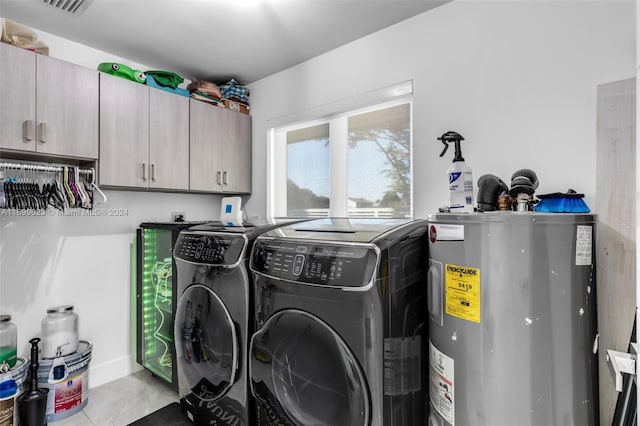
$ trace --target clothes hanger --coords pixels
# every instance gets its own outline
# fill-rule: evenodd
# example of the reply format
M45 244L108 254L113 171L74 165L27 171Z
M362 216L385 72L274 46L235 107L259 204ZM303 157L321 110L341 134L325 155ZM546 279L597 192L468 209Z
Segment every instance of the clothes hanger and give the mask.
M52 177L50 185L50 189L51 197L53 201L53 206L59 210L64 211L65 207L65 200L66 198L61 190L60 183L56 175L60 172L53 168L52 173Z
M88 182L91 190L95 190L96 191L102 196L103 200L101 204L106 204L107 202L107 197L104 193L97 185L95 182L96 176L96 172L94 167L90 168L91 181ZM95 200L93 204L98 204Z
M20 167L19 171L18 178L15 185L18 196L18 209L24 209L28 208L27 197L24 188L24 168Z
M80 207L82 202L82 201L76 186L75 175L75 167L69 167L69 176L68 174L69 181L69 185L73 195L74 199L74 207Z
M26 165L25 169L23 187L25 194L28 208L33 210L37 209L37 204L34 192L32 183L33 183L31 172L31 167Z
M64 186L63 181L63 173L62 169L57 171L55 185L56 183L56 193L62 203L63 210L69 207L68 200Z
M86 209L91 209L92 207L92 197L88 192L86 188L85 182L83 182L80 178L80 172L78 168L77 170L77 174L76 174L78 185L78 189L80 190L83 200L82 207Z
M6 207L12 209L10 208L14 208L14 197L13 190L10 179L9 177L4 183L3 185L6 198Z
M65 192L69 207L75 207L75 197L72 190L71 190L69 178L69 168L65 166L64 168L63 166L63 185Z
M70 185L74 194L76 205L76 207L82 207L83 203L84 203L83 196L81 192L78 187L78 180L79 174L77 173L78 169L77 167L70 167Z
M42 192L40 188L39 180L40 174L37 166L31 166L30 171L30 185L31 195L35 209L40 210L46 208L43 204L43 196Z
M46 182L46 178L44 177L46 172L45 170L39 170L35 168L36 180L35 185L36 183L36 188L38 193L38 197L40 204L39 208L43 210L47 210L47 203L45 190L44 185ZM42 186L39 184L42 180Z
M4 184L5 172L4 167L0 167L0 183L1 181L0 188L0 208L6 208L6 198L4 190Z
M81 179L80 178L80 173L78 168L78 176L77 174L79 184L79 188L81 191L83 195L83 203L82 207L86 209L91 209L92 207L92 198L89 194L86 187L86 182ZM85 179L86 181L86 177L85 175Z

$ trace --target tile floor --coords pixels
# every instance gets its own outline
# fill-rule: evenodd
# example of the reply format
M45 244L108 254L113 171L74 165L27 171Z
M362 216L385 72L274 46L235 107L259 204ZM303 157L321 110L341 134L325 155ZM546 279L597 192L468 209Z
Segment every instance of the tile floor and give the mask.
M82 411L64 419L48 424L56 426L124 426L173 402L178 401L178 394L158 378L152 376L150 372L145 369L106 384L90 389L87 404Z

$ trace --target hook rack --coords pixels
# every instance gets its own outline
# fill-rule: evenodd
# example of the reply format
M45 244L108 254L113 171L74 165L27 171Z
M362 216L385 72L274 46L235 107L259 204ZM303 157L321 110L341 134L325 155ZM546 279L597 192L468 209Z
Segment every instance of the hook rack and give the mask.
M65 166L48 166L35 164L25 163L6 163L0 162L0 169L10 169L30 171L58 173L63 172ZM95 175L95 170L92 168L88 169L78 169L80 174L91 175Z

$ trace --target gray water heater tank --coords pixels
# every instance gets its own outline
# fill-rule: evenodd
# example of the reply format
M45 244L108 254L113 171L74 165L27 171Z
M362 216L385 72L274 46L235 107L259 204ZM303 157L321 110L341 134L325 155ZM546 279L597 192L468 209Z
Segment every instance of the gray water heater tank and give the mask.
M429 216L429 264L428 283L430 426L507 426L594 425L598 423L598 380L595 251L596 216L588 214L563 214L493 212L464 214L437 214Z

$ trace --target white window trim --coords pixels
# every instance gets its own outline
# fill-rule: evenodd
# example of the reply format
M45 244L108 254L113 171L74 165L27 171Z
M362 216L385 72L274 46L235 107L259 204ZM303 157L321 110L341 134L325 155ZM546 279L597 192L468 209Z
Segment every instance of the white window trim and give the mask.
M358 114L406 103L410 103L411 125L413 127L413 109L411 96L413 92L413 82L410 80L360 95L344 99L304 111L300 111L287 116L267 120L268 131L267 140L267 219L274 222L276 218L286 217L286 194L278 193L278 188L286 188L286 131L330 122L330 135L346 134L347 119L348 115ZM347 142L346 138L335 139L335 135L330 142L330 166L332 179L347 181L347 158L344 154ZM348 197L346 185L331 185L330 200L330 217L346 216ZM411 133L410 176L413 181L413 129ZM413 217L414 205L413 182L410 196L410 217Z

